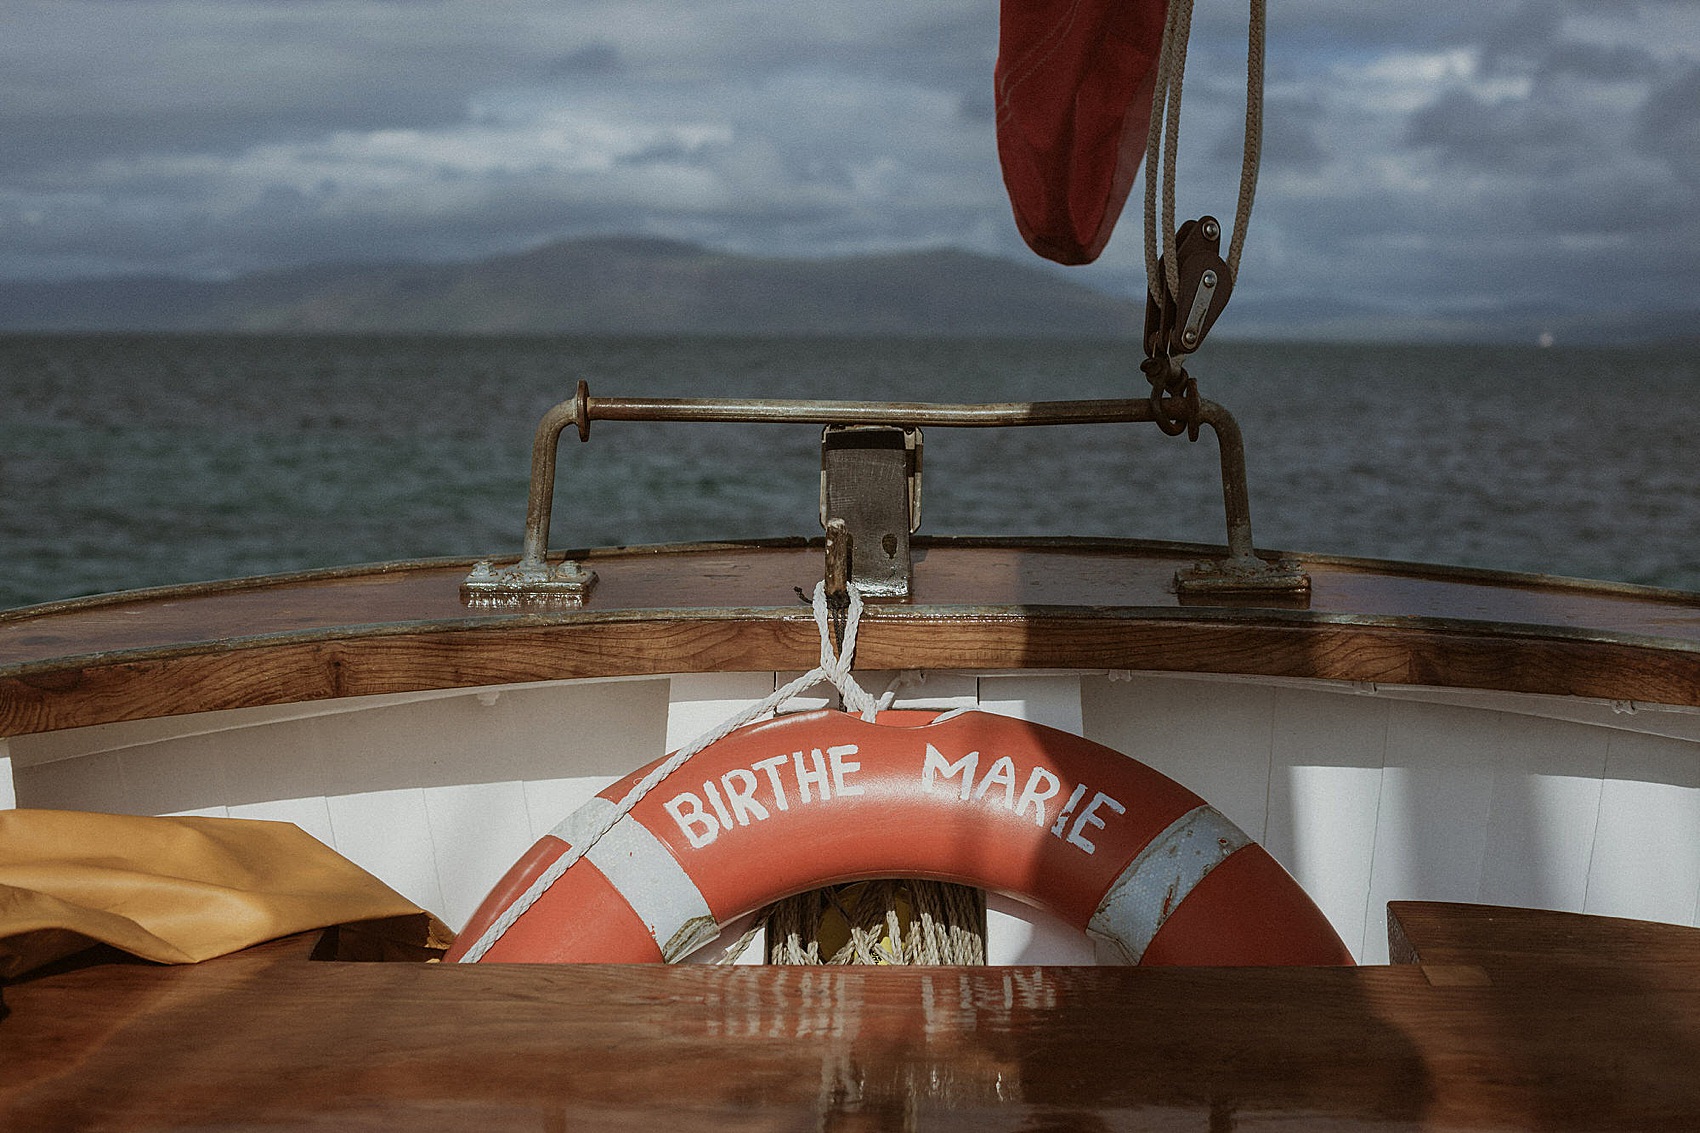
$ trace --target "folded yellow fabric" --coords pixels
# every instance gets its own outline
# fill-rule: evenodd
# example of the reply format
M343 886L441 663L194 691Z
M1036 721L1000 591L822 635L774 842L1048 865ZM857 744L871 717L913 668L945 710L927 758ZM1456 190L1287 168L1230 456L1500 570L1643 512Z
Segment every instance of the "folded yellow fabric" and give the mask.
M146 959L167 963L196 962L289 934L330 926L365 922L365 932L418 938L393 941L441 951L453 938L444 924L291 823L207 817L164 818L28 809L0 811L0 978L12 977L100 941Z

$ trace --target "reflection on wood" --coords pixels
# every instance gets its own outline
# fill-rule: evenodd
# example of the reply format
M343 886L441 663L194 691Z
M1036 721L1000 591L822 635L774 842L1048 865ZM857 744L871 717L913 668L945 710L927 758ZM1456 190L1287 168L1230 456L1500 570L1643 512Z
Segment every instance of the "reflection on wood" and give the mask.
M1116 1126L1247 1129L1299 1120L1335 1129L1693 1129L1700 1115L1700 931L1513 910L1405 903L1395 906L1396 952L1411 964L1361 969L827 969L384 965L308 963L311 938L293 938L193 968L117 964L67 969L6 988L10 1014L0 1025L0 1126L22 1129L142 1129L272 1124L321 1129L466 1128L1102 1128Z

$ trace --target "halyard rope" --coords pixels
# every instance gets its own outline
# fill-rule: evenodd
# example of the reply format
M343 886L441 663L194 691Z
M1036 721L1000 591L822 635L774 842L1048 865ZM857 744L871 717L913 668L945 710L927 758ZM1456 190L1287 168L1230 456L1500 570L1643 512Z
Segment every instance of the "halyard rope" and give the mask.
M1177 257L1172 253L1175 234L1175 192L1182 85L1194 0L1169 0L1163 37L1159 54L1146 151L1144 208L1146 265L1149 293L1161 301L1165 293L1177 296L1180 289ZM1234 225L1226 258L1230 276L1236 280L1255 194L1261 152L1266 21L1266 0L1250 0L1248 35L1246 111L1241 173ZM1160 150L1162 170L1162 263L1159 267L1157 220L1157 184Z
M684 745L632 787L599 824L594 833L559 857L490 925L460 960L464 963L477 962L539 898L660 783L703 750L745 724L775 712L782 704L821 682L830 682L840 693L846 707L870 722L895 699L898 680L878 699L861 688L851 673L857 631L864 603L854 585L847 586L849 603L840 650L833 649L824 581L817 584L811 603L821 642L819 665Z

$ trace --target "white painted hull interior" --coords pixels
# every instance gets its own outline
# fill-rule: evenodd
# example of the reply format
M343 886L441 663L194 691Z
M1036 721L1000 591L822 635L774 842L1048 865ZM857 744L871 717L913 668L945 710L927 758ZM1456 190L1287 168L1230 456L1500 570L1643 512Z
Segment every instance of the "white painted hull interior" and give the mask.
M1382 911L1389 900L1474 901L1695 925L1700 914L1700 713L1693 708L1478 690L1101 670L910 674L897 706L983 708L1075 732L1147 763L1211 801L1284 864L1322 908L1361 963L1388 961ZM568 681L316 701L92 726L0 739L0 805L142 814L201 814L292 821L459 929L505 869L563 816L628 771L682 744L795 675L764 672ZM988 959L994 963L1081 963L1093 960L1091 944L1048 916L1006 899L992 900ZM877 691L893 674L863 677Z

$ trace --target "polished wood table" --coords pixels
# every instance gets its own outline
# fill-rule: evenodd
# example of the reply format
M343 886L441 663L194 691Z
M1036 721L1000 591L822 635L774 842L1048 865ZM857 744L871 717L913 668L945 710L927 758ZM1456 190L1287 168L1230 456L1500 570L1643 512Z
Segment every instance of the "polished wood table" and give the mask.
M1396 965L1360 969L838 968L363 964L309 961L313 938L293 937L190 968L104 961L97 954L7 986L0 1030L0 1128L11 1130L276 1129L606 1129L1331 1130L1700 1130L1700 930L1567 914L1427 903L1397 903L1390 908Z

